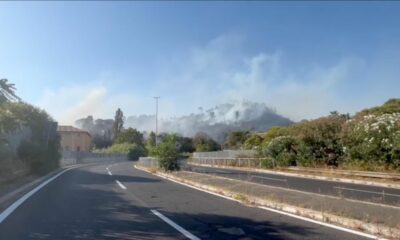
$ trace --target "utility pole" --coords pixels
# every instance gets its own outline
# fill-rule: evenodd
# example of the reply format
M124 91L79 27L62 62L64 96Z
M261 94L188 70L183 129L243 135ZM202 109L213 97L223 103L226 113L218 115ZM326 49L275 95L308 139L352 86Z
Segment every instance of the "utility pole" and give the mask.
M160 97L153 97L156 101L156 145L158 145L158 101Z

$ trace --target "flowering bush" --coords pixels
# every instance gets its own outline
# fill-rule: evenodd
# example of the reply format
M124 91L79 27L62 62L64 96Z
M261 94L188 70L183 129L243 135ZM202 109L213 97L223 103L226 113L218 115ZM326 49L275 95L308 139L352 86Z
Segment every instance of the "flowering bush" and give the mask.
M356 165L368 170L381 169L400 169L400 113L391 113L389 114L376 115L372 114L357 117L347 121L344 125L342 135L343 150L346 156L345 164L350 166L352 165Z

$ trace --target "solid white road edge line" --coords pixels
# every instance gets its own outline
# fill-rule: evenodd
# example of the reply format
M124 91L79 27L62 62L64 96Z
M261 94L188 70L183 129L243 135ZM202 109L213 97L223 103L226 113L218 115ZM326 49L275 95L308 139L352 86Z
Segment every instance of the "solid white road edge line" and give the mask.
M371 193L381 195L385 195L389 196L400 197L400 195L396 194L387 193L383 192L370 191L366 190L362 190L350 188L342 187L333 187L333 188L345 190L351 191L355 191L367 193Z
M6 209L0 214L0 223L1 223L14 211L23 203L30 197L37 192L42 188L52 181L66 172L72 169L79 167L78 165L77 167L73 167L66 169L62 171L50 178L45 181L24 195Z
M258 206L256 206L256 207L277 213L295 218L320 225L350 233L361 236L373 239L379 239L378 237L373 235L358 231L346 228L331 224L315 220L309 218L303 217L289 213L282 211L266 207ZM233 198L216 193L196 187L185 183L179 182L170 178L164 177L165 176L155 175L160 177L188 187L201 191L220 197L230 200L235 201L240 203L241 202Z
M271 178L267 177L257 176L251 175L251 178L257 178L271 180L277 181L288 182L286 181L288 180L284 179Z
M119 187L125 190L127 189L120 181L116 180L115 180Z
M197 237L192 234L174 222L156 210L151 210L152 213L163 220L164 221L177 230L188 238L192 240L199 240L201 239Z

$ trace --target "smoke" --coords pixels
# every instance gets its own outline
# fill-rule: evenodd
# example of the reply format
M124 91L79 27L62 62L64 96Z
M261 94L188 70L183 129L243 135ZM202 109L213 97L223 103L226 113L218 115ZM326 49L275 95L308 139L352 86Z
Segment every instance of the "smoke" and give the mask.
M184 136L193 137L196 133L201 132L205 133L219 142L223 142L228 132L236 130L265 131L274 126L285 126L293 123L288 119L278 114L272 109L266 106L266 104L246 101L222 104L206 110L198 109L200 112L173 118L165 118L159 120L159 132L167 132L178 133ZM138 116L131 116L126 119L125 127L135 128L141 131L151 132L155 130L155 115L140 115Z

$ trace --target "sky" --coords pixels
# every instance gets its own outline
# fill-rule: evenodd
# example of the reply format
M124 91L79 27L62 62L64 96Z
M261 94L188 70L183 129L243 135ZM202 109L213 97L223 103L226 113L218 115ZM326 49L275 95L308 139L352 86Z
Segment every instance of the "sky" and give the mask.
M295 121L323 116L334 110L345 113L354 113L364 108L382 104L389 98L400 97L400 2L210 2L128 2L0 2L0 78L6 78L16 85L18 95L24 100L46 110L61 124L70 124L79 118L92 115L96 118L113 118L116 109L120 107L126 115L153 114L155 110L154 96L160 96L159 108L161 117L175 117L209 108L221 103L247 101L263 102L281 114Z

